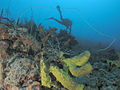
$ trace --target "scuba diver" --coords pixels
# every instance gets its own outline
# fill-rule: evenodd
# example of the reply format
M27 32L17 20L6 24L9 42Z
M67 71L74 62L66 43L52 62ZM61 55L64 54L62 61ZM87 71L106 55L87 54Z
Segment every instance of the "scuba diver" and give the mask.
M58 6L56 7L60 14L60 17L61 21L58 20L53 17L47 19L45 20L52 19L61 24L65 26L67 31L68 28L70 30L69 34L71 34L71 31L72 21L68 19L63 19L62 14L60 8L60 6Z

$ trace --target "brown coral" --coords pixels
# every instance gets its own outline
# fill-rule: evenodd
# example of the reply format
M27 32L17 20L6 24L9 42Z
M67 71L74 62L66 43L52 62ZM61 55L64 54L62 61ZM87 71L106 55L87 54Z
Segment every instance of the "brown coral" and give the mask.
M8 27L2 24L0 24L0 40L9 39L8 28Z
M30 49L30 48L34 50L34 51L38 51L40 49L39 44L36 40L32 39L32 37L31 36L27 36L20 34L18 39L14 42L13 47L14 48L18 47L19 43L22 42L24 46L20 47L24 49L22 50L28 52L26 51Z

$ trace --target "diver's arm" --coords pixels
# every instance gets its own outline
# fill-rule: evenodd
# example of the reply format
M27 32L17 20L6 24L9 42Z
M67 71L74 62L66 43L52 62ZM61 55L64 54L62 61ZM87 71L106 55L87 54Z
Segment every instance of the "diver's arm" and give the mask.
M64 24L60 21L54 18L51 18L54 20L59 23L63 25Z
M44 20L47 20L52 19L59 23L63 25L64 24L60 21L52 17Z

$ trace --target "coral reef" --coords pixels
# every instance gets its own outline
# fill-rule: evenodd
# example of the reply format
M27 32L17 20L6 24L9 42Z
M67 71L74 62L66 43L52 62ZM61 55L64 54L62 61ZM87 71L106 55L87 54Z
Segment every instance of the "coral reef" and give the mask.
M13 89L18 90L16 89L40 90L68 90L66 89L73 90L84 90L82 89L91 90L119 90L120 86L120 55L119 51L118 53L113 49L111 49L107 51L102 52L98 52L86 51L87 50L81 48L77 41L75 37L69 34L64 30L60 30L60 32L56 32L57 30L56 28L52 28L50 27L47 29L40 24L37 26L33 20L32 18L29 22L26 18L24 22L18 23L21 21L19 17L15 25L13 20L3 16L4 9L2 9L0 19L0 89L2 90L3 89L8 90Z
M24 87L29 88L33 88L32 85L34 85L35 81L37 81L39 86L41 86L40 85L51 88L49 87L53 86L56 88L58 87L52 83L51 76L50 77L48 71L50 63L54 62L55 65L56 65L55 61L59 60L58 61L59 64L60 62L59 57L59 53L60 53L63 47L60 47L61 42L58 42L61 40L59 40L56 32L54 32L58 29L54 28L49 30L43 30L43 26L41 24L39 25L36 34L35 32L33 36L32 32L31 34L27 28L21 27L20 26L15 28L7 26L3 24L0 24L1 33L0 40L0 48L1 62L1 67L2 67L0 71L1 71L0 75L1 83L1 88L7 88L5 89L11 88ZM6 33L7 33L9 37L7 37L3 34ZM64 41L64 43L69 44ZM61 38L63 38L62 35ZM40 64L37 63L40 62ZM4 84L3 82L4 80ZM40 83L41 80L41 84ZM3 35L5 36L2 36ZM69 40L70 42L70 39ZM36 79L37 78L39 79ZM47 83L49 84L46 84Z
M5 72L6 72L6 76L7 76L4 81L5 83L3 84L7 85L16 86L20 87L21 85L24 86L25 86L24 83L25 79L28 83L32 83L34 80L36 75L40 73L39 72L37 68L35 68L35 66L33 62L34 61L27 58L20 58L19 56L15 56L15 57L10 59L9 63L7 63L7 68Z
M120 67L120 52L117 52L118 58L118 60L107 60L107 63L110 65L117 65L115 66Z
M120 77L119 72L120 74L119 66L118 68L115 64L109 63L108 62L108 61L112 61L108 59L110 58L108 57L111 57L113 58L115 56L117 56L117 52L115 53L112 49L113 53L112 51L113 55L112 53L111 56L108 55L109 56L107 57L102 56L104 57L100 56L104 54L99 55L101 54L100 53L96 54L89 59L92 59L93 61L93 58L96 59L94 62L92 61L92 65L94 69L93 70L91 74L84 76L76 78L76 82L77 81L80 83L82 83L86 85L86 90L104 90L108 89L109 90L111 87L111 90L119 90L120 86ZM112 52L111 51L111 49L110 52L109 51L103 52L107 55L108 52L108 54ZM120 58L116 57L114 58L117 59L118 60ZM114 61L115 61L117 60L111 60ZM93 53L92 55L94 55Z

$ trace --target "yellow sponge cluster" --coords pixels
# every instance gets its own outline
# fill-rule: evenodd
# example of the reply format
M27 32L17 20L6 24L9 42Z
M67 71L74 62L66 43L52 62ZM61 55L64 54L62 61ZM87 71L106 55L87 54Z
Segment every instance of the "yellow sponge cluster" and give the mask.
M84 66L80 67L80 68L73 65L71 66L73 67L69 67L69 69L72 75L77 77L82 76L91 72L93 68L92 67L90 63L85 64Z
M73 76L78 76L76 77L84 75L92 71L93 68L92 68L91 64L87 63L89 59L90 55L90 52L88 51L86 51L81 54L77 56L71 57L73 58L69 58L65 59L61 54L61 61L63 61L66 65L67 63L67 67L68 66L70 71Z
M65 59L63 56L64 53L60 53L63 55L60 55L61 60L69 66L71 66L71 64L73 64L77 66L81 66L85 64L89 59L90 55L90 52L88 51L84 51L84 52L77 56L73 56L75 57Z
M91 72L92 72L92 68L93 69L90 63L87 63L90 56L90 52L88 51L86 51L81 54L77 56L71 58L67 58L63 57L63 53L61 53L60 58L60 59L63 63L63 67L64 65L63 69L61 69L58 67L53 65L48 69L42 59L40 63L41 65L41 79L42 85L43 85L50 88L52 85L53 87L51 80L51 79L48 72L49 71L55 76L57 81L58 81L66 88L70 90L82 90L84 89L84 85L83 84L79 84L76 82L74 80L68 73L68 68L69 70L70 71L72 75L77 77L82 76Z
M51 79L48 72L48 69L45 64L43 60L41 59L40 63L41 75L41 79L42 85L50 88L51 86Z
M51 66L50 69L50 73L51 71L56 78L57 80L58 81L66 88L70 90L83 90L84 86L85 85L76 84L78 83L74 82L74 80L65 72L61 69L60 69L56 66Z

